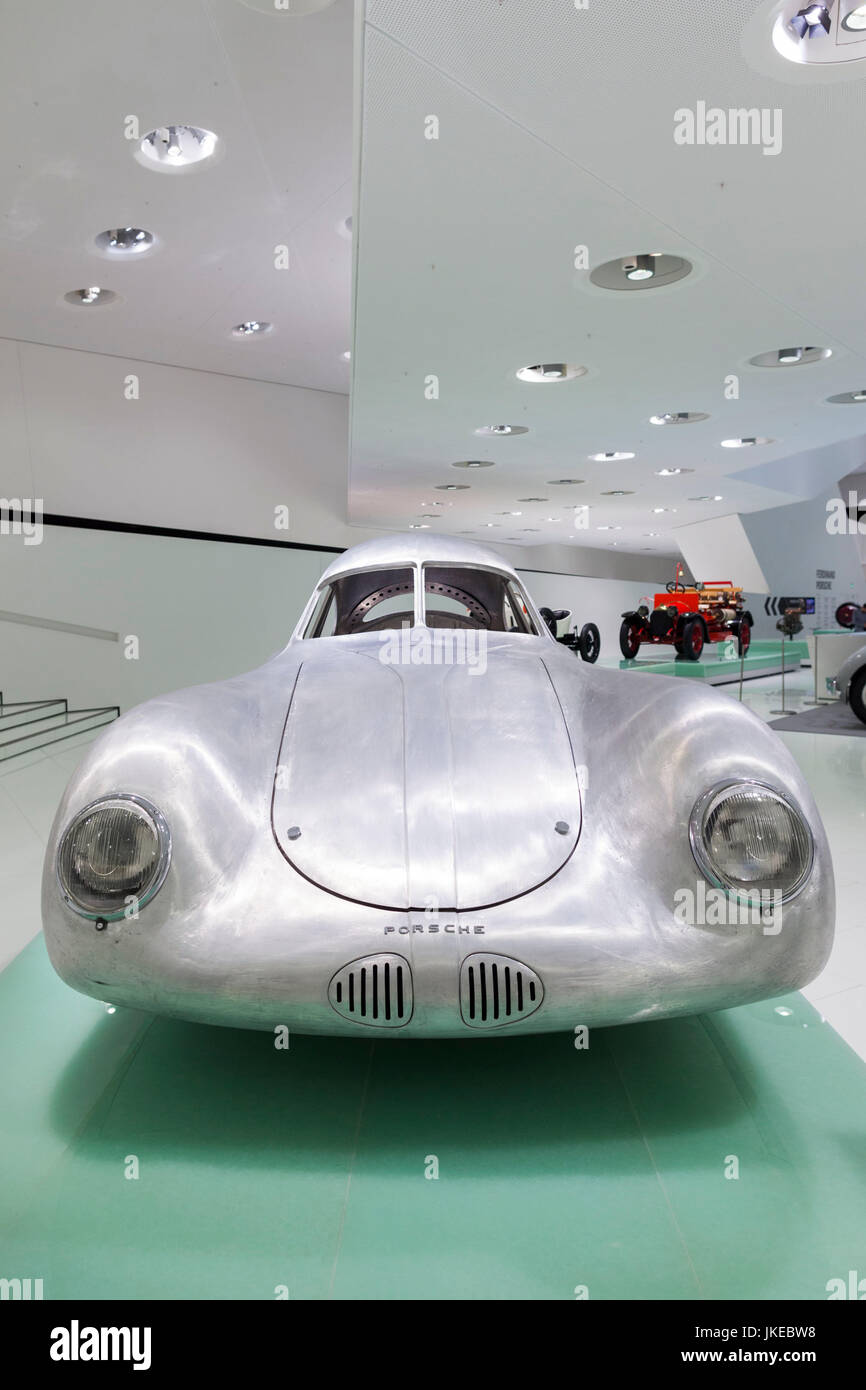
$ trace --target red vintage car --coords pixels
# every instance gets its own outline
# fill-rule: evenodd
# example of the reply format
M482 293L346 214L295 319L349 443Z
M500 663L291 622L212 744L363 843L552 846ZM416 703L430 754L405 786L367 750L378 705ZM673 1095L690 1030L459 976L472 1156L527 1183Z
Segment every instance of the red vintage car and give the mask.
M705 644L736 640L738 657L744 655L750 646L753 617L745 608L742 590L726 580L687 585L678 579L667 585L665 593L655 593L652 613L647 605L641 605L637 610L624 613L620 633L620 648L625 659L634 659L643 644L674 646L679 657L689 660L699 660Z

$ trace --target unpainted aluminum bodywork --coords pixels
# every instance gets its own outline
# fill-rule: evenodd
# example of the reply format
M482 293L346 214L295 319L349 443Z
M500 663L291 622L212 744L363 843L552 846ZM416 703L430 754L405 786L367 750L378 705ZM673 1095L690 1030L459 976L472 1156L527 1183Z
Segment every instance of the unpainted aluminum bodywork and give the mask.
M849 702L851 684L855 676L866 667L866 644L849 655L840 667L834 680L836 690L845 702Z
M491 1031L538 1032L638 1021L724 1008L790 991L813 979L828 958L833 933L834 885L827 839L805 779L777 735L732 697L681 680L585 665L555 641L529 601L538 634L486 633L485 665L385 663L380 631L305 641L301 636L322 585L338 574L386 565L475 565L517 577L498 554L454 540L398 536L355 547L327 570L287 648L252 673L148 701L109 727L91 747L65 792L48 841L43 888L44 929L53 966L70 986L106 1001L187 1019L232 1026L360 1036L375 1026L340 1014L332 985L349 964L369 957L403 961L412 979L412 1016L382 1032L394 1037L481 1035L466 1019L466 972L488 952L533 972L544 994L529 1016L502 1021ZM770 930L758 923L688 924L675 910L678 892L706 888L689 844L689 813L710 787L743 777L770 785L798 805L815 838L814 864L807 884ZM166 882L135 920L111 922L100 930L64 904L54 869L59 838L76 811L103 796L122 791L149 799L166 816L173 840Z

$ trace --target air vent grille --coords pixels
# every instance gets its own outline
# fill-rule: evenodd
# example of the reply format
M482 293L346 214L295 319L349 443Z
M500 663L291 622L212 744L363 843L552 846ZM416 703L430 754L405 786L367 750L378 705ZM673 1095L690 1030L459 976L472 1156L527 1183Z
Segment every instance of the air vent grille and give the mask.
M413 1010L413 992L411 971L408 962L399 955L385 953L358 959L344 966L330 981L328 995L330 1004L338 1014L357 1023L371 1027L396 1028L403 1026L409 1021Z
M535 1012L541 1005L544 991L540 977L523 963L509 957L487 953L478 953L468 957L463 961L460 978L460 1004L463 1021L471 1027L482 1028L498 1028L526 1017Z

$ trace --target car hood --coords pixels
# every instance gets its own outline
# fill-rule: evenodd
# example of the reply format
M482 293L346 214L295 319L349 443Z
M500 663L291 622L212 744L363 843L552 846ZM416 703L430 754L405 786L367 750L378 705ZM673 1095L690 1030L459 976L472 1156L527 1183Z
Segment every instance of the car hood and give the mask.
M525 894L557 873L573 853L582 827L577 755L548 668L532 638L531 649L520 653L511 643L486 649L484 663L434 665L382 660L383 647L350 649L341 643L325 643L300 664L290 700L274 781L271 825L280 850L299 873L328 892L372 906L405 911L471 911Z

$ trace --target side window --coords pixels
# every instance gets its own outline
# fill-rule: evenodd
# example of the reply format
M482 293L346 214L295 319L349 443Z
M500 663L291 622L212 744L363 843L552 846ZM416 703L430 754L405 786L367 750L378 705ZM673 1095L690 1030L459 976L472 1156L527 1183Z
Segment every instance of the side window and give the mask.
M303 634L304 638L314 638L333 635L336 622L336 607L333 587L329 585L321 594Z
M509 581L507 585L506 612L506 630L522 632L533 635L538 635L527 606L524 595L516 583ZM509 608L511 617L509 622Z

